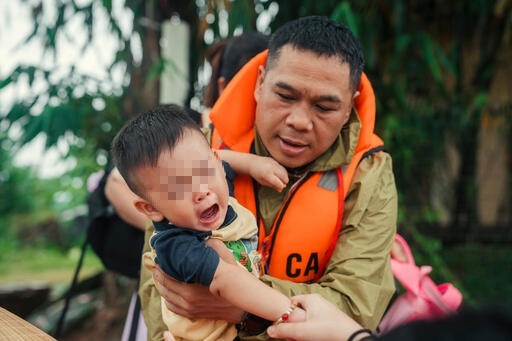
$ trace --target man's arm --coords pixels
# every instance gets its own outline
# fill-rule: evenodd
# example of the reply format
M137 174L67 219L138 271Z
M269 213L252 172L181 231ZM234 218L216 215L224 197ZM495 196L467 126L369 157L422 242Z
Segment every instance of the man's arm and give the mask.
M153 289L157 294L159 293L165 299L167 308L179 315L192 319L203 318L210 319L225 320L231 323L239 323L243 314L242 309L236 307L224 298L212 294L207 286L196 284L190 284L178 281L167 275L157 266L152 270L155 282Z
M148 221L145 231L145 240L143 248L143 261L141 265L139 289L138 291L141 303L141 309L147 329L147 340L159 341L163 340L163 334L167 327L163 321L161 307L161 297L155 286L152 276L152 272L147 267L146 260L151 260L151 265L155 265L150 255L146 256L148 252L150 253L149 241L154 231L154 225Z
M318 293L334 304L364 326L371 329L376 327L388 305L394 291L394 286L389 257L396 231L397 209L397 197L390 156L382 151L362 161L355 175L345 203L345 211L343 219L343 227L336 247L323 275L316 284L299 284L266 276L261 279L287 296L312 293Z

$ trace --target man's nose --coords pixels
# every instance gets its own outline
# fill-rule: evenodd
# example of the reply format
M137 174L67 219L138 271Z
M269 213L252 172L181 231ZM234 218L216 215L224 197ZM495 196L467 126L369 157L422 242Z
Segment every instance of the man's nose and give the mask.
M300 131L305 130L312 130L313 124L309 112L305 105L298 104L291 109L289 114L286 118L286 124L291 126L295 129Z

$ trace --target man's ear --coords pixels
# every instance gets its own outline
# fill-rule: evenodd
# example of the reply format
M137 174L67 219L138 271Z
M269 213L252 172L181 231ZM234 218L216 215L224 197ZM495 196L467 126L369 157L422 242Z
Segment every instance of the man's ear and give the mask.
M136 209L140 212L145 215L153 221L158 222L163 220L164 216L151 204L144 200L140 198L139 198L134 201L134 205Z
M254 92L254 97L257 103L259 100L262 89L263 84L265 76L265 67L260 65L258 68L258 74L256 82L256 84Z
M343 124L341 125L345 126L345 125L348 121L350 117L351 112L353 108L352 108L354 104L354 100L360 95L360 92L359 91L355 91L352 98L352 103L349 109L345 114L344 112L343 121L342 119Z

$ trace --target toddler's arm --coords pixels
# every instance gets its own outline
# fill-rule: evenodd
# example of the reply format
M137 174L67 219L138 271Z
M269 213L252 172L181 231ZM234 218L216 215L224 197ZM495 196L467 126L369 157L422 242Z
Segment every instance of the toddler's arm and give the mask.
M282 191L288 182L288 175L286 169L276 161L270 157L264 157L248 153L237 152L230 150L217 150L220 158L228 162L235 172L241 174L246 174L250 176L262 185L273 188L279 192Z
M209 288L212 294L220 296L224 298L231 303L245 311L271 321L277 321L283 314L288 312L292 306L292 300L278 291L266 285L253 275L242 268L238 265L228 263L220 259L220 260ZM297 307L291 312L294 321L302 321L306 319L305 311Z

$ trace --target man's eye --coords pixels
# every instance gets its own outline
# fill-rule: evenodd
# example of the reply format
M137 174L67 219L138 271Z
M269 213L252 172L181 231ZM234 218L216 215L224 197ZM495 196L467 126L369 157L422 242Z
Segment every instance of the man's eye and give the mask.
M331 107L320 105L315 105L315 107L316 107L318 111L323 112L328 112L336 110L337 109L335 109Z
M283 100L290 101L294 99L291 95L289 95L281 93L277 93L278 96Z

